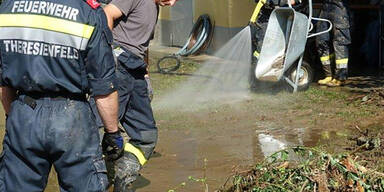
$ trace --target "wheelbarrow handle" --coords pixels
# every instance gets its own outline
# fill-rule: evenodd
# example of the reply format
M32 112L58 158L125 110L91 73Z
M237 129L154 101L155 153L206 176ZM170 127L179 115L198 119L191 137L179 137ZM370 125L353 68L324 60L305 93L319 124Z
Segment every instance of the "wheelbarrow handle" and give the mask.
M308 32L308 33L312 31L314 27L313 23L311 21L310 26Z
M327 30L316 33L310 34L309 33L307 38L309 38L320 35L326 33L327 33L332 30L333 26L332 22L326 19L318 18L312 18L312 20L315 20L321 22L328 22L329 24L329 28ZM311 22L312 26L311 28L313 28L313 24Z
M313 15L313 9L312 0L308 0L309 11L308 18L308 23L309 29L308 27L308 34L307 38L308 38L320 35L326 33L327 33L332 30L333 26L332 22L331 22L328 20L320 18L316 18L312 17ZM322 22L328 22L330 26L327 30L321 32L310 34L309 33L309 32L313 30L314 27L313 26L312 20L316 20ZM291 0L287 0L289 7L292 8Z

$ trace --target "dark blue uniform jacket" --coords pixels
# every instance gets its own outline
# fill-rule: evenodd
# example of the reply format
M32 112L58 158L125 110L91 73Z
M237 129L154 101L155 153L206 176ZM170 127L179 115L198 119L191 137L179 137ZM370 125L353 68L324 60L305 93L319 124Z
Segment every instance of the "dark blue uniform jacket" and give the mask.
M106 95L116 90L115 79L115 66L111 49L112 35L107 26L107 20L102 8L93 8L84 1L80 0L50 0L46 1L22 0L18 1L12 0L4 0L0 7L0 85L11 87L26 93L38 93L81 94L89 93L93 95Z

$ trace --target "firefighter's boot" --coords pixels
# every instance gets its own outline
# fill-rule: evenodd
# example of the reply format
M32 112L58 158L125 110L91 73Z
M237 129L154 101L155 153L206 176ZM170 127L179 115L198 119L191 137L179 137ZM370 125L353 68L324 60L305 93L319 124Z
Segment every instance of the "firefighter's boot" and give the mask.
M138 160L133 154L126 151L124 151L124 156L115 161L115 173L114 188L114 192L127 192L132 191L131 186L132 183L136 180L139 175L139 172L141 168L141 166Z
M332 81L332 77L326 77L326 78L319 80L318 83L320 85L326 85Z
M336 79L332 79L332 81L328 82L326 85L330 87L335 87L342 86L344 83L344 81Z

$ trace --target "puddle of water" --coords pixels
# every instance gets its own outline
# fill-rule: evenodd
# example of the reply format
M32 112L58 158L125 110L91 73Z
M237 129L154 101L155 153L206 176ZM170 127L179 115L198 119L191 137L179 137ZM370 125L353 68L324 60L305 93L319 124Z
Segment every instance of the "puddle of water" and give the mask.
M189 176L201 178L205 173L208 179L207 182L211 189L216 189L222 185L237 166L244 168L259 162L267 156L286 147L300 145L304 143L308 146L314 146L320 140L319 131L300 128L291 128L287 127L277 128L258 126L257 130L250 128L238 130L234 127L208 131L204 129L188 130L166 130L162 131L160 136L161 140L156 150L163 155L158 158L153 158L148 165L143 171L143 176L152 183L142 188L138 188L138 191L166 191L174 188L187 181ZM203 186L199 183L188 184L179 191L204 191ZM204 159L207 159L206 169L204 167Z
M276 139L271 135L265 134L259 134L258 137L258 141L262 152L265 158L266 157L267 157L278 151L285 149L287 147L287 143L285 141L281 141Z

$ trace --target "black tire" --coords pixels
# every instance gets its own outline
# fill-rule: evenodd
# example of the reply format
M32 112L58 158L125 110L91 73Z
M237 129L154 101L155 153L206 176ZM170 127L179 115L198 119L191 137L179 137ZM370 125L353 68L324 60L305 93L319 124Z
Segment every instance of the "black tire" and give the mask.
M304 91L308 89L310 85L313 81L314 77L314 72L312 67L307 61L303 60L301 67L301 76L299 79L299 85L297 91ZM293 65L287 72L287 77L293 82L295 82L296 75L297 65ZM294 90L292 86L291 86L287 83L288 84L287 86L290 92Z
M157 68L160 73L167 73L175 71L180 68L181 63L179 57L180 56L170 55L168 56L166 56L158 60L157 64ZM167 60L173 60L177 61L175 63L169 62L164 62Z

